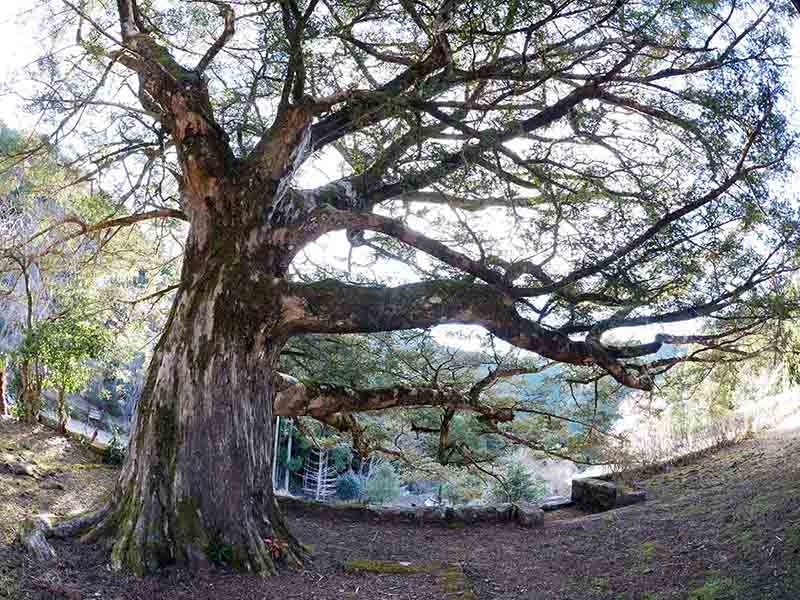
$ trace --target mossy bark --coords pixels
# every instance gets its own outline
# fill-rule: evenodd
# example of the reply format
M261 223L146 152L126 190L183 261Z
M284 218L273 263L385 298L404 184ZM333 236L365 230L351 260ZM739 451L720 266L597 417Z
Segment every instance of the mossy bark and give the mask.
M257 265L234 253L230 246L211 253L216 258L197 259L187 255L182 282L164 334L155 351L135 416L128 453L108 514L89 537L113 535L112 567L140 573L151 572L171 563L201 568L209 559L248 571L273 572L276 567L269 539L282 542L280 561L299 562L304 552L289 532L273 496L270 477L273 445L273 373L283 342L276 329L280 319L264 319L279 298L270 298L266 289L263 297L254 302L254 287L242 282L260 271Z
M165 46L139 27L133 3L119 2L118 7L124 52L119 53L119 63L136 72L145 108L161 113L161 124L173 143L182 178L180 199L190 223L179 290L166 329L154 353L136 414L127 457L107 517L91 535L113 534L112 566L143 573L171 563L202 563L208 553L248 570L274 571L273 551L292 561L300 560L302 548L289 534L272 493L271 470L273 435L274 370L287 335L280 288L286 288L288 266L302 245L330 230L324 223L305 220L315 201L290 190L293 175L311 151L311 109L305 102L285 107L247 159L235 157L223 128L215 121L206 78L178 63Z
M6 387L6 373L5 364L2 358L0 358L0 416L4 416L6 414L7 410L5 399Z

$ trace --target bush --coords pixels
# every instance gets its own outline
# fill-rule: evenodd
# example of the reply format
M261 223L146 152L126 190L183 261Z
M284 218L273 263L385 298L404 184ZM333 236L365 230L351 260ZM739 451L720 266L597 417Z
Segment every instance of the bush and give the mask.
M533 478L523 465L516 463L512 463L506 469L502 483L498 481L491 486L491 498L496 502L517 504L521 502L535 502L547 495L547 485L544 481Z
M10 416L16 419L22 419L24 415L23 407L21 401L16 401L11 403L8 409Z
M480 499L485 490L485 483L477 476L470 473L456 473L448 478L448 481L440 486L439 493L440 500L441 500L452 506L465 504L474 500Z
M112 435L102 461L107 464L120 465L124 462L127 452L127 448L123 443L119 436L120 430L118 426L112 426Z
M348 473L339 477L336 482L336 494L339 499L345 501L358 499L361 494L361 484L358 478L352 474Z
M395 498L400 495L400 483L393 467L388 463L383 463L377 467L365 485L366 498L369 503L380 504Z

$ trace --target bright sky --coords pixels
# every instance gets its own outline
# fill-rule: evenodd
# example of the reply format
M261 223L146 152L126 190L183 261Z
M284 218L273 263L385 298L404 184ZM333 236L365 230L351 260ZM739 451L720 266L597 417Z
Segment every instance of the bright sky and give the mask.
M43 48L50 43L45 33L40 30L35 23L19 18L20 14L34 4L31 0L0 0L0 121L4 121L8 126L19 129L35 129L37 124L37 117L22 111L18 99L7 93L9 85L13 84L14 74L37 57ZM792 106L794 110L794 119L800 128L800 18L794 22L793 33ZM319 168L312 166L305 172L306 186L329 179L332 174L328 172L320 172ZM664 330L661 326L636 327L635 338L652 339L653 335ZM442 337L446 337L453 341L452 336L457 332L466 333L472 330L477 334L479 328L448 327L441 329ZM690 333L696 328L696 324L685 323L677 326L670 326L669 332L675 334ZM465 346L474 346L476 342L468 343L462 339L458 343ZM324 171L329 171L328 166L334 161L325 161ZM625 331L624 335L633 335L634 331Z

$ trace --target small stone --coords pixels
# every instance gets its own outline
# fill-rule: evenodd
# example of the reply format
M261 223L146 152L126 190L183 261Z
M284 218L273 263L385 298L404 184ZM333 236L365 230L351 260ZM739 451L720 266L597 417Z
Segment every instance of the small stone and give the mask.
M496 505L496 517L498 521L504 522L508 522L513 520L515 513L515 507L510 503L503 503Z
M539 507L529 503L520 503L517 507L515 514L516 521L520 526L528 528L541 527L544 525L544 511Z

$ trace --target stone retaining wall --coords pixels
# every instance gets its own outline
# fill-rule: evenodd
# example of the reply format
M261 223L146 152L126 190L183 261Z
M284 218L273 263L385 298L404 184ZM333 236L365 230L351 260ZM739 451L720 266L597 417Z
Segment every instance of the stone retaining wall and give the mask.
M514 522L523 527L541 527L544 523L544 512L537 506L525 503L519 505L503 504L492 506L446 507L393 507L351 504L330 504L298 497L276 496L280 504L289 510L302 511L311 510L329 513L333 516L357 519L426 524L469 524Z

